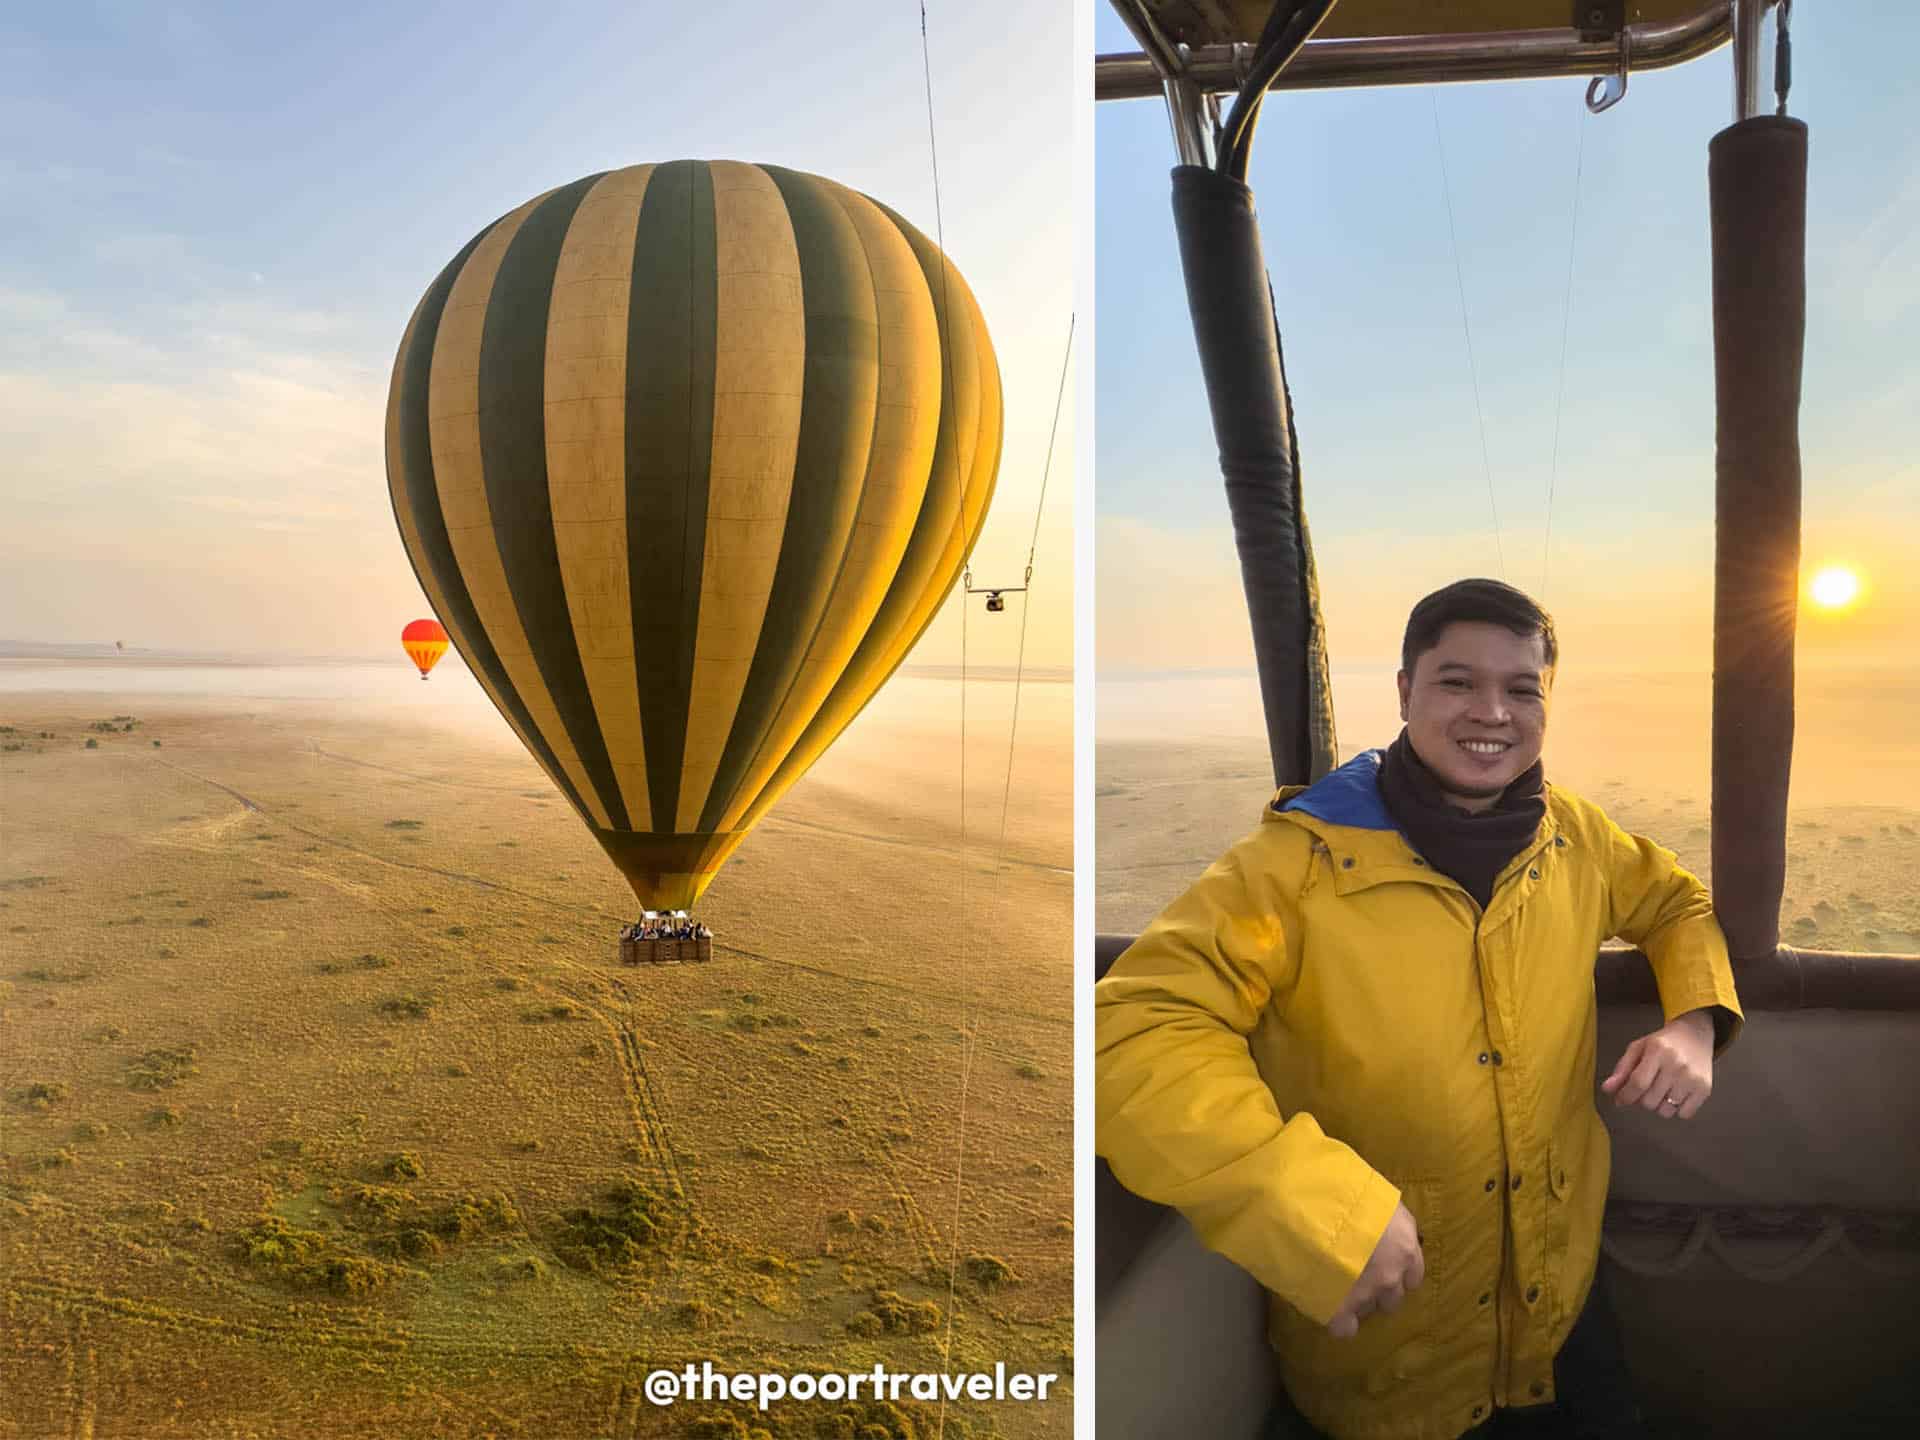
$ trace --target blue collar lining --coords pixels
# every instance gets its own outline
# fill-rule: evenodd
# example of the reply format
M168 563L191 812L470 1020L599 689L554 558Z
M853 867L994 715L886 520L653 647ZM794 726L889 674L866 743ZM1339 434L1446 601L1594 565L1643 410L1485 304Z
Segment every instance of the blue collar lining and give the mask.
M1378 778L1385 751L1371 748L1331 772L1302 792L1278 806L1280 811L1299 810L1328 823L1368 830L1397 831L1380 792Z

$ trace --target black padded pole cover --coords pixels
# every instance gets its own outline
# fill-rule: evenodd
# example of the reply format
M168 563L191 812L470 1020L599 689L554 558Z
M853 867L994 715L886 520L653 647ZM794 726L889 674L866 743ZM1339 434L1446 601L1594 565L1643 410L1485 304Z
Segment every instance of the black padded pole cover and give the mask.
M1736 123L1713 138L1709 147L1716 397L1716 523L1712 778L1712 877L1716 908L1734 959L1762 964L1776 952L1785 877L1787 810L1794 725L1794 649L1799 587L1801 476L1798 430L1805 320L1806 125L1792 118L1760 117Z
M1180 166L1172 171L1174 216L1188 295L1247 598L1276 785L1302 783L1321 777L1337 763L1325 635L1300 483L1290 397L1287 393L1276 318L1250 187L1202 167Z

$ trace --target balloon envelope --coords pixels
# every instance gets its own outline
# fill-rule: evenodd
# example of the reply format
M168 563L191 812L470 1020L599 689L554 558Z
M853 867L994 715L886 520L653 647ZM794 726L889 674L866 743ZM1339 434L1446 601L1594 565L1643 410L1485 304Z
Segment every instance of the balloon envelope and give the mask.
M401 632L402 647L418 668L422 679L426 678L448 648L448 638L445 630L435 619L421 619L409 623Z
M931 242L887 207L816 175L734 162L677 161L593 175L538 196L478 234L434 281L411 318L395 362L386 427L389 480L398 526L424 591L482 686L650 909L688 909L749 829L846 727L930 624L977 538L991 497L1001 446L1001 381L984 321L965 282Z

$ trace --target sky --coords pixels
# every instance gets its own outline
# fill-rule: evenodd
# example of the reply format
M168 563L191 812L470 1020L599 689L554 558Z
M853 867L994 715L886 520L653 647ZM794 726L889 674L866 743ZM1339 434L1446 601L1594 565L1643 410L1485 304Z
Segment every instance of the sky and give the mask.
M1725 48L1687 66L1632 75L1625 100L1599 117L1585 114L1583 79L1274 94L1265 102L1251 169L1296 407L1306 501L1335 665L1394 658L1408 609L1423 594L1465 574L1496 575L1540 597L1557 619L1564 665L1692 671L1711 666L1714 434L1706 143L1731 120L1731 54ZM1808 322L1801 432L1804 473L1804 574L1831 563L1857 567L1866 591L1846 614L1803 613L1799 665L1914 665L1920 570L1912 562L1920 510L1920 141L1911 122L1912 57L1920 51L1920 6L1877 2L1796 7L1790 113L1810 123ZM1161 102L1102 102L1096 115L1096 642L1101 673L1252 665L1245 607L1168 209L1171 135ZM1098 51L1138 48L1105 4L1095 6ZM1770 19L1764 92L1772 110Z
M307 655L385 655L405 621L428 613L392 520L382 453L386 386L406 318L439 269L484 225L545 189L606 168L695 156L774 163L825 175L889 203L945 247L981 301L1003 373L1007 430L995 507L974 558L975 583L1017 583L1033 538L1073 296L1071 9L1064 3L1027 9L1014 45L997 13L948 0L926 5L941 202L936 217L918 6L911 0L839 0L799 7L726 0L673 8L670 35L630 0L262 6L247 0L81 0L0 13L0 582L0 639ZM1026 664L1063 667L1072 659L1073 406L1066 406L1041 519ZM1012 664L1020 619L1016 598L1001 617L969 617L969 664ZM961 627L951 604L911 659L957 664Z

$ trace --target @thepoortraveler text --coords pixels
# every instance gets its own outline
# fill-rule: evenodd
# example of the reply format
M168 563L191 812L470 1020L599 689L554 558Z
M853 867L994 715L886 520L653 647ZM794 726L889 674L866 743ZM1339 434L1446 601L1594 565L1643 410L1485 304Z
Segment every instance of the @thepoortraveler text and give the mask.
M648 1374L643 1385L648 1400L657 1406L669 1406L682 1400L754 1402L763 1411L778 1400L915 1400L1045 1401L1059 1376L1054 1373L1009 1372L1004 1362L996 1362L993 1371L951 1374L893 1371L878 1362L868 1371L782 1374L721 1372L709 1361L675 1370L655 1369Z

